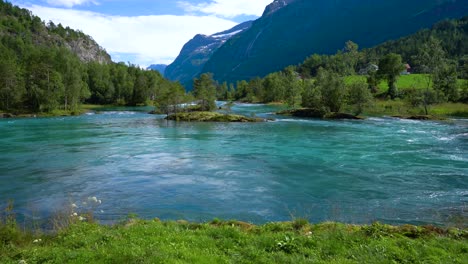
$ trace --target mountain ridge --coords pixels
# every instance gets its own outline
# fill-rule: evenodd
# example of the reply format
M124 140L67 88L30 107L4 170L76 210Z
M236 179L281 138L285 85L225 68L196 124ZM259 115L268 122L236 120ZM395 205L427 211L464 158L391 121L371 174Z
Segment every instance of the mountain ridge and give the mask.
M249 29L228 40L224 45L217 49L206 63L201 72L213 72L215 80L233 82L244 79L248 80L257 76L261 77L290 65L298 64L311 54L332 54L341 49L346 41L352 40L364 48L375 46L388 40L397 38L414 33L423 27L429 27L436 22L446 18L460 18L468 12L466 0L441 1L435 0L418 0L408 1L398 0L390 2L381 0L376 1L364 0L339 0L326 2L301 0L294 0L271 13L266 11L263 16L255 21Z
M210 35L197 34L189 41L184 45L180 53L173 63L167 66L164 74L168 79L181 82L185 86L189 88L192 86L192 80L200 74L204 65L215 51L224 44L227 40L244 31L251 27L252 21L246 21L230 29Z

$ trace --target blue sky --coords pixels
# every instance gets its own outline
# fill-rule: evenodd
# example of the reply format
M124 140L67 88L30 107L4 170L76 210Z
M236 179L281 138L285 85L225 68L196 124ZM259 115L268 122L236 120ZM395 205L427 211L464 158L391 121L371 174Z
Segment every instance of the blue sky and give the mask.
M92 37L112 55L114 61L128 61L145 67L151 64L168 63L172 62L181 50L182 46L196 34L204 34L208 35L228 29L243 21L254 19L261 15L266 5L274 0L177 0L173 1L159 0L11 0L12 3L31 10L34 14L39 16L45 21L52 21L57 24L61 23L72 28L81 30Z

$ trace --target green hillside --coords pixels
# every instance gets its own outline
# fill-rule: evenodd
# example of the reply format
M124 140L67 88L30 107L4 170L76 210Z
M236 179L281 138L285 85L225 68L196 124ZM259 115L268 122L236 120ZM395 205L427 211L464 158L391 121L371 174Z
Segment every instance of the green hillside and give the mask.
M399 0L393 1L343 0L337 1L297 0L284 7L255 21L250 29L226 42L223 46L216 51L204 67L203 72L213 72L215 80L233 82L240 80L249 80L256 76L263 77L272 72L278 71L289 65L295 65L301 62L311 54L334 54L337 50L341 50L345 41L352 40L363 48L371 47L388 40L395 39L414 33L422 28L429 27L438 21L447 18L458 18L468 13L468 7L466 1L458 0L454 1L420 0L407 1Z
M127 65L123 63L113 63L107 53L89 36L81 32L50 22L46 23L26 9L22 9L2 0L0 4L0 112L12 113L18 115L30 113L65 114L75 114L80 112L80 104L84 102L98 104L120 104L133 105L146 104L158 94L162 87L167 87L172 85L157 72L141 70L137 65Z

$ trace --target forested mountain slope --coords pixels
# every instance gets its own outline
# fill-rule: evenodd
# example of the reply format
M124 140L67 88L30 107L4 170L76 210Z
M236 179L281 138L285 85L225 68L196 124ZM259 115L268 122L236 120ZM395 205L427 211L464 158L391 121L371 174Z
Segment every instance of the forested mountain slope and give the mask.
M82 102L105 104L111 103L136 105L145 103L154 97L160 87L164 85L172 85L161 77L159 73L152 71L145 71L134 65L127 65L123 63L112 63L110 55L89 36L81 32L49 22L47 24L29 11L0 0L0 111L20 113L25 112L31 113L46 112L51 112L56 110L75 111Z
M382 0L340 0L330 1L308 0L297 0L283 1L277 0L267 8L263 16L254 22L250 29L230 39L214 53L206 64L202 72L213 72L215 80L232 82L243 79L247 80L257 76L261 77L290 65L298 64L311 54L332 54L341 49L346 41L351 40L357 43L362 48L371 47L391 39L396 39L413 33L425 27L429 27L438 21L448 18L458 18L468 14L468 5L466 0L396 0L392 1Z

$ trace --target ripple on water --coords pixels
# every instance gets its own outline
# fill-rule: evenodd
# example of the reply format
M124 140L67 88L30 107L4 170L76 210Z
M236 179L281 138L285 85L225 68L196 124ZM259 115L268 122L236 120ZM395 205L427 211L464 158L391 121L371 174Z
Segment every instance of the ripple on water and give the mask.
M467 201L468 177L466 123L455 121L451 123L426 122L388 118L372 118L362 121L333 121L280 117L274 122L254 124L179 123L156 120L162 118L136 111L130 112L117 110L79 117L14 120L12 124L1 122L0 155L0 201L13 198L18 211L25 215L33 215L28 207L33 203L42 216L50 215L70 200L78 201L84 197L97 196L105 202L96 210L96 217L107 221L116 220L132 211L142 217L198 220L216 217L258 222L281 220L289 220L292 213L309 218L313 221L338 220L353 222L366 222L378 219L395 223L444 221L434 213L440 210L444 214L459 213ZM273 112L273 108L259 105L236 105L233 109L260 115Z

